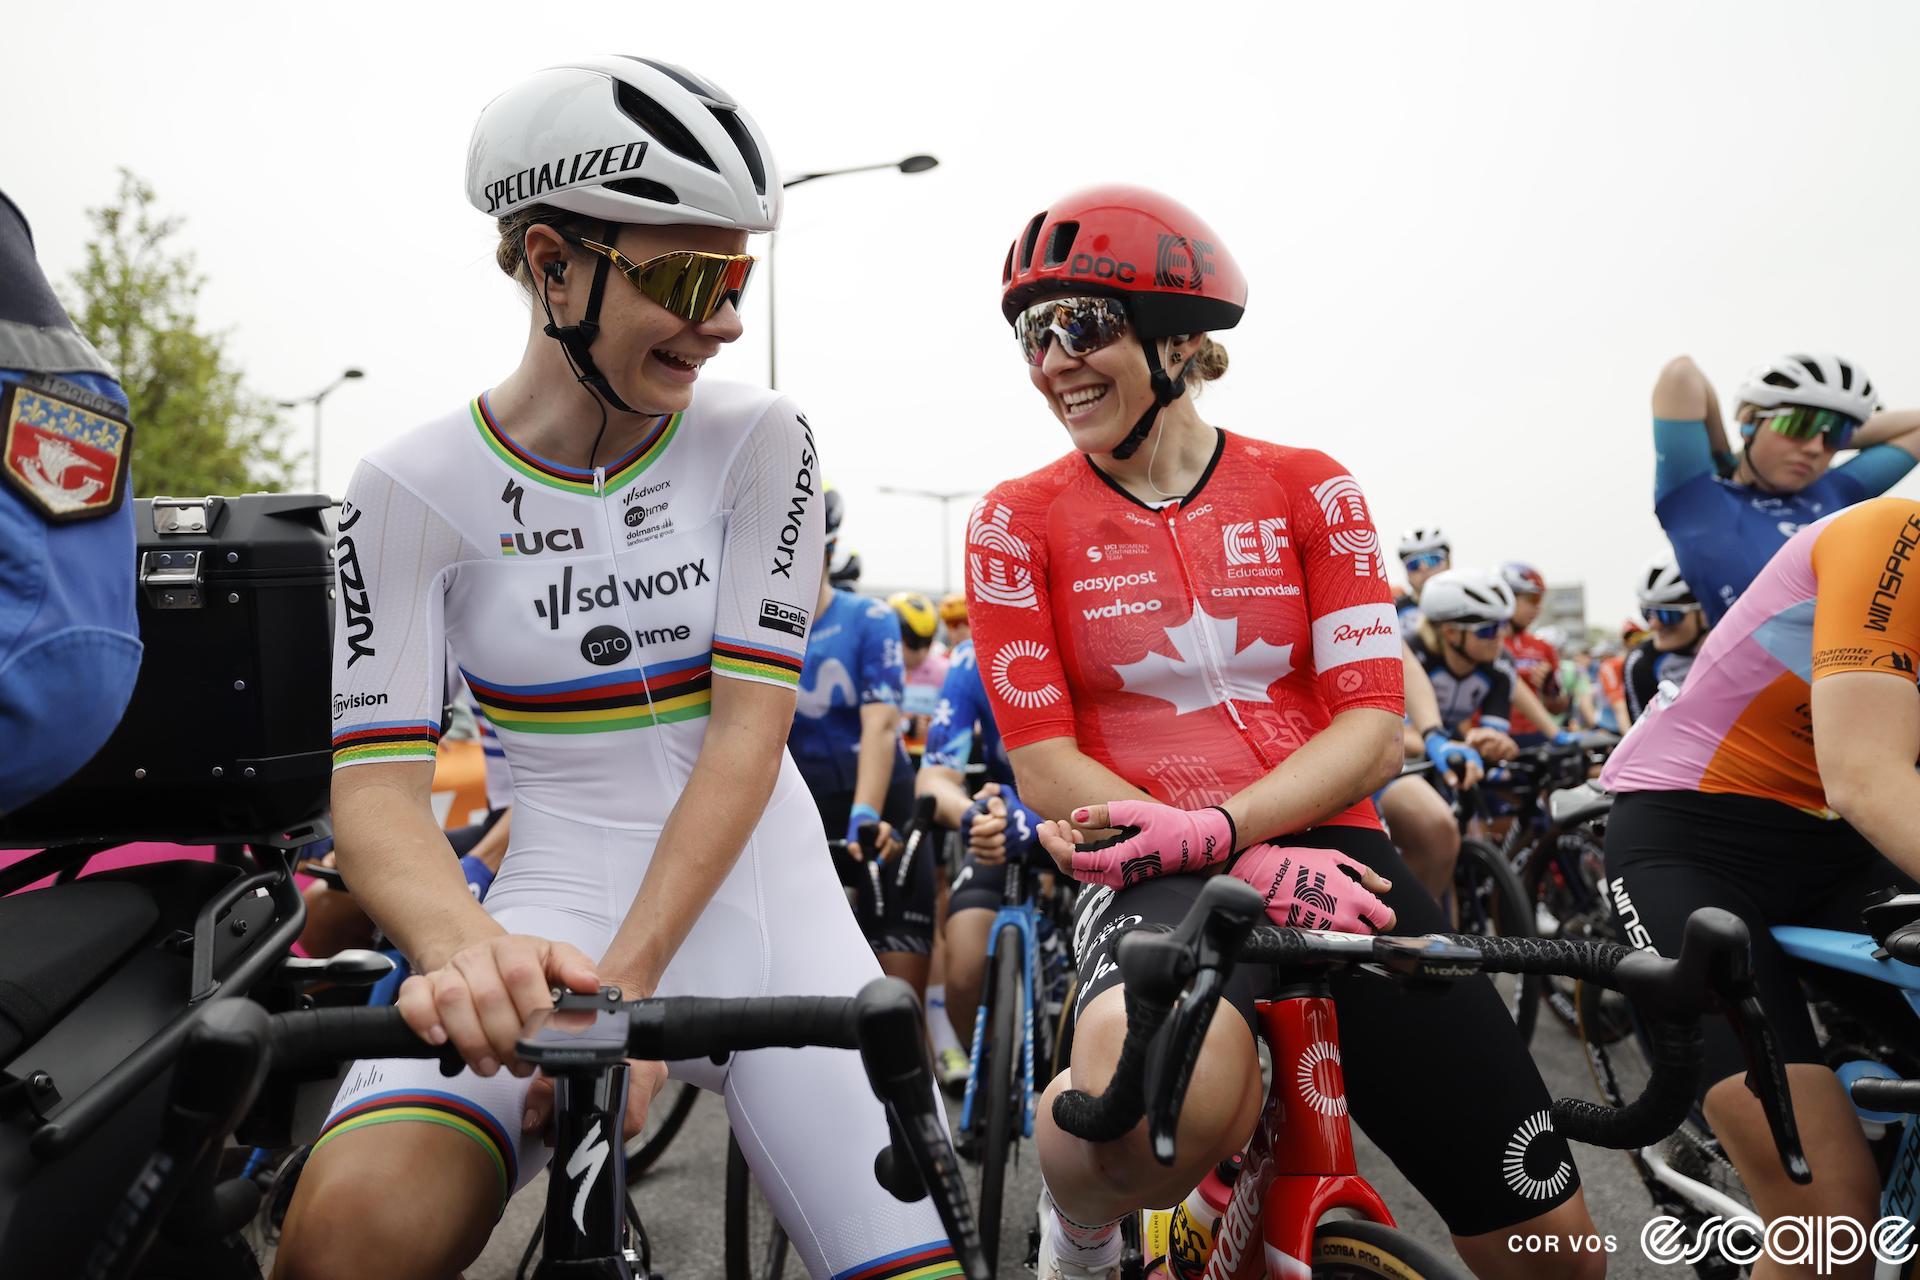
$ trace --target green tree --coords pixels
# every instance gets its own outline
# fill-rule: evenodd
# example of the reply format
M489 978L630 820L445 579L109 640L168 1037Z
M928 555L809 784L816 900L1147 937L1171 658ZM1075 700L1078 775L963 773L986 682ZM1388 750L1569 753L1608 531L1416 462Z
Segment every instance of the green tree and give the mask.
M85 266L71 275L72 295L63 299L77 326L118 371L134 423L133 480L138 496L214 494L289 488L293 472L284 427L269 401L245 390L241 371L226 358L226 334L202 331L195 312L204 278L197 273L192 255L173 244L182 219L158 215L153 189L123 168L118 193L111 206L88 211L92 229Z

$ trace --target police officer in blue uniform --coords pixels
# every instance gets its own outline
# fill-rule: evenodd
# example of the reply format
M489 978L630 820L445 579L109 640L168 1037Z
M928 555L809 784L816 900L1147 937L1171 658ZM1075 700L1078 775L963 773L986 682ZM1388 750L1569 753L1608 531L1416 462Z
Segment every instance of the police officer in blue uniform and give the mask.
M7 766L0 770L0 815L15 811L70 777L104 744L125 713L143 654L135 609L135 536L129 491L132 443L128 403L113 370L72 324L38 265L26 219L0 192L0 743L6 743Z

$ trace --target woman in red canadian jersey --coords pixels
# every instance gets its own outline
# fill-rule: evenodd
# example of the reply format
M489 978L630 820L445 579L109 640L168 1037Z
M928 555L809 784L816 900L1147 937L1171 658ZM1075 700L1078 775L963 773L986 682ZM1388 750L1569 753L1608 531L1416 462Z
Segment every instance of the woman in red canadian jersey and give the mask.
M1350 930L1440 930L1438 910L1397 858L1367 800L1401 765L1401 647L1377 538L1360 486L1327 454L1232 434L1205 423L1186 391L1225 372L1226 353L1209 334L1235 325L1245 308L1246 280L1220 238L1186 207L1148 190L1110 186L1072 194L1032 218L1007 254L1002 299L1034 384L1070 437L1074 451L1038 472L997 486L975 509L968 531L968 607L983 676L1026 803L1047 817L1041 838L1060 866L1087 884L1074 932L1081 980L1072 1067L1048 1088L1036 1125L1043 1175L1042 1280L1111 1274L1118 1254L1117 1220L1142 1206L1172 1204L1250 1137L1262 1096L1252 1023L1255 975L1241 971L1227 995L1241 1016L1214 1019L1188 1095L1173 1169L1150 1159L1144 1126L1113 1144L1085 1144L1052 1125L1051 1101L1066 1086L1097 1090L1111 1075L1126 1026L1113 949L1126 929L1176 923L1207 873L1224 870L1260 889L1277 923ZM1462 1254L1480 1277L1601 1275L1603 1259L1508 1252L1512 1233L1584 1235L1592 1230L1569 1149L1550 1128L1548 1095L1490 984L1462 982L1443 995L1402 998L1391 984L1362 978L1336 982L1351 1112L1447 1220Z

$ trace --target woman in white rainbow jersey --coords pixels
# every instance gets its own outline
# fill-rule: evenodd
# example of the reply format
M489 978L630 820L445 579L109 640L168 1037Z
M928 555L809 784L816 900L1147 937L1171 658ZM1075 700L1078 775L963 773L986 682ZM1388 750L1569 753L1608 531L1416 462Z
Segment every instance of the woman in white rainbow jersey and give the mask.
M340 865L360 902L414 963L399 1005L417 1032L458 1047L470 1069L449 1081L430 1062L365 1062L351 1070L298 1187L275 1268L277 1276L448 1277L478 1256L508 1197L545 1163L552 1094L512 1052L523 1018L548 1005L550 984L585 991L615 983L629 996L850 994L879 973L823 853L820 819L784 747L823 560L822 495L812 429L793 403L766 390L706 380L702 367L743 331L737 307L753 266L747 235L776 227L780 179L762 132L720 87L680 68L640 58L600 57L545 69L494 99L481 114L468 150L467 197L498 222L498 264L532 298L532 320L520 366L489 390L371 451L354 476L339 521L334 810ZM711 1062L635 1065L627 1122L634 1127L668 1072L725 1094L731 1124L806 1266L814 1275L958 1275L931 1204L901 1205L875 1183L871 1163L887 1132L854 1054L772 1050ZM512 843L483 907L469 895L428 804L447 652L497 731L516 779Z

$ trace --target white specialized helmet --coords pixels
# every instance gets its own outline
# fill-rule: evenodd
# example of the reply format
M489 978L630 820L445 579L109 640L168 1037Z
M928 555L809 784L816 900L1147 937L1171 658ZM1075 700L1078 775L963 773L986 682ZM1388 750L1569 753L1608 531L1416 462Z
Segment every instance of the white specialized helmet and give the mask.
M1641 572L1636 583L1636 594L1641 610L1698 604L1695 595L1682 576L1674 556L1669 552L1653 559Z
M1751 372L1738 390L1737 402L1767 409L1787 405L1830 409L1864 422L1879 406L1879 399L1865 371L1832 354L1808 355L1785 355Z
M1463 569L1450 569L1437 574L1425 583L1420 594L1419 607L1421 614L1432 623L1485 623L1507 621L1512 617L1515 601L1512 591L1498 573Z
M779 220L782 186L772 153L758 125L714 83L670 64L631 56L587 57L543 70L498 95L483 109L471 136L466 171L467 198L479 211L499 218L532 204L543 204L612 223L708 225L754 232L773 232Z
M1444 530L1437 526L1422 526L1407 530L1401 536L1398 546L1398 554L1403 561L1415 555L1433 553L1450 554L1450 543Z

